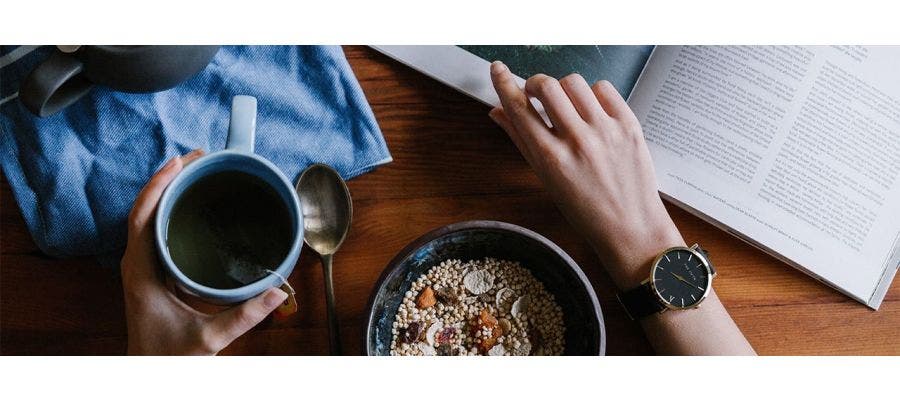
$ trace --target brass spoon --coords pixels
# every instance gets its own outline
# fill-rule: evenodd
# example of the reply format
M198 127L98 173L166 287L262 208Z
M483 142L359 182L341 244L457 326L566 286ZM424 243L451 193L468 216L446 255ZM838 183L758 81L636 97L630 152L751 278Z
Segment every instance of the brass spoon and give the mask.
M296 189L301 202L301 206L304 219L305 243L320 255L322 261L325 283L330 349L331 355L342 355L338 321L335 309L334 294L332 279L332 257L347 236L352 219L352 201L346 184L337 171L324 164L314 164L304 171L298 181Z

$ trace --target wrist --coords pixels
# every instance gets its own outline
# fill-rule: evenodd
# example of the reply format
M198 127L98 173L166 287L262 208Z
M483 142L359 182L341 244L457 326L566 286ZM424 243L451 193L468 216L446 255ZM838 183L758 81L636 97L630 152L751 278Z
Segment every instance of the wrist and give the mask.
M667 222L652 225L643 230L636 231L608 247L610 257L604 257L605 266L617 287L621 290L629 290L639 286L650 274L650 265L657 256L665 250L672 247L685 246L685 242L680 233L671 220L666 216Z

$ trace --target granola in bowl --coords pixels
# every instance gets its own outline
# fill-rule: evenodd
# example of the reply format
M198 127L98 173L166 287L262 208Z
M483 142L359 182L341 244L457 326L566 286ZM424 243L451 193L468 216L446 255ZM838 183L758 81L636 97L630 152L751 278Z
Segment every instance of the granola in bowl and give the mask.
M565 348L562 310L553 297L529 271L516 262L486 258L464 262L454 259L446 260L431 268L412 283L411 289L406 292L392 324L391 355L487 355L494 356L561 355Z

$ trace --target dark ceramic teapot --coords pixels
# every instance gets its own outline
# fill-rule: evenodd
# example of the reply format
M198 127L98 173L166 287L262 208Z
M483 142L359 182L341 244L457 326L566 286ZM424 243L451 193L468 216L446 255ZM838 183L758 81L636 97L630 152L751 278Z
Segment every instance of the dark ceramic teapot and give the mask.
M92 45L88 46L60 46L47 59L32 70L19 88L19 98L29 111L41 117L49 116L72 104L88 92L95 85L102 85L118 91L137 93L149 93L168 89L200 72L209 62L220 46L138 46Z

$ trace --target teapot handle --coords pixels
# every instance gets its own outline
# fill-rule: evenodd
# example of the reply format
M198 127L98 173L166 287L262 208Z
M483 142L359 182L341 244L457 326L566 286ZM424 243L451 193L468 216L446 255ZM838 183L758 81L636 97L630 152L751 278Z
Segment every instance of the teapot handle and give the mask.
M56 51L46 60L33 69L20 86L19 95L21 101L29 111L41 117L46 117L54 114L72 104L86 94L94 85L81 74L83 66L80 60L70 55Z

